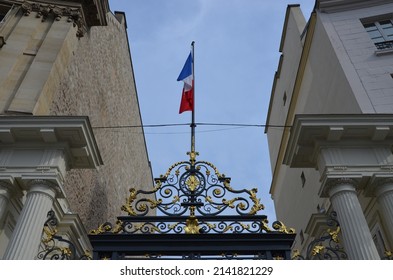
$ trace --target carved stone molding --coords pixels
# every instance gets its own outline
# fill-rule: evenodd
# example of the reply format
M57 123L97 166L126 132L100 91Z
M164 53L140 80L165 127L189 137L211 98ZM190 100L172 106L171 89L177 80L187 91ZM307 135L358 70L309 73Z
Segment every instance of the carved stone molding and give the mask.
M0 180L0 196L3 196L7 198L8 199L16 192L15 187L15 186L8 182Z
M375 176L371 179L369 184L367 187L366 192L365 194L370 197L378 196L382 194L382 193L389 192L393 190L393 177L389 177L393 175L382 175L381 177L377 176Z
M31 179L33 180L29 180L26 184L26 185L29 189L31 186L38 185L44 185L52 188L56 188L59 186L55 183L54 183L51 181L43 179Z
M373 183L376 187L379 186L393 185L393 177L384 178L383 177L375 179Z
M356 191L358 190L361 180L361 178L353 177L339 177L337 178L327 178L325 182L322 187L320 194L321 197L330 197L331 195L330 193L332 189L338 186L343 186L348 185L352 187Z
M83 37L87 29L87 27L82 16L83 12L82 12L81 8L73 8L56 5L50 4L44 4L31 1L24 1L21 6L22 11L25 16L29 16L33 12L37 12L36 17L41 18L43 23L51 14L57 22L63 17L67 17L67 22L73 22L74 27L78 27L77 34L76 32L77 37Z
M56 197L64 197L63 191L59 185L49 180L41 179L31 179L26 182L26 186L28 190L30 190L35 186L43 186L48 188L48 190L52 190L56 195Z
M340 185L348 184L349 185L356 186L358 182L358 180L351 178L343 177L341 178L337 178L329 180L327 184L327 187L330 188Z
M14 187L11 183L4 181L0 181L0 188L7 189L13 189Z

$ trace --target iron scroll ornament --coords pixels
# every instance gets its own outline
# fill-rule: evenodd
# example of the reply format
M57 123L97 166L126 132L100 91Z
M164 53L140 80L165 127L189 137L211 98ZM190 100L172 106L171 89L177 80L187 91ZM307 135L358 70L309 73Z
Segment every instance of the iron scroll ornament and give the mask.
M296 232L291 228L286 228L282 222L277 221L272 224L273 230L268 225L267 216L256 214L265 208L257 196L257 189L249 189L234 190L230 185L230 178L220 173L214 165L208 162L196 160L197 152L189 152L190 159L173 164L165 174L156 179L154 188L150 191L131 189L125 204L120 208L129 215L119 217L114 225L108 222L89 232L94 235L106 233L120 234L133 234L140 233L145 234L154 233L167 234L171 233L178 234L184 233L188 234L225 233L254 233L271 232L292 233ZM156 209L156 213L151 213ZM226 214L231 211L231 215Z
M76 251L75 245L70 241L57 234L58 232L56 228L58 224L58 219L57 219L53 210L50 210L47 214L47 219L44 224L43 233L42 244L44 245L44 249L37 254L37 259L46 260L91 260L91 255L87 250L83 255L78 255Z
M339 240L339 235L341 230L340 225L337 219L337 213L333 210L327 217L326 224L328 227L326 231L322 235L311 242L307 247L306 256L302 256L298 250L294 250L294 255L293 253L292 259L297 260L312 260L316 259L321 260L347 260L348 257L344 249Z
M264 209L263 205L257 197L257 188L250 189L234 190L230 185L230 178L220 173L214 165L205 161L196 161L196 157L199 153L187 153L191 156L189 161L181 161L171 166L165 174L155 179L155 186L153 190L149 191L130 189L130 194L125 205L121 206L123 210L131 216L144 216L149 214L149 210L156 209L161 213L167 216L182 216L187 215L216 216L228 209L234 209L238 215L254 215L259 211ZM139 199L139 195L150 196L155 195L161 198L155 200L144 197ZM230 199L224 198L228 195L232 197ZM241 196L247 194L249 198Z

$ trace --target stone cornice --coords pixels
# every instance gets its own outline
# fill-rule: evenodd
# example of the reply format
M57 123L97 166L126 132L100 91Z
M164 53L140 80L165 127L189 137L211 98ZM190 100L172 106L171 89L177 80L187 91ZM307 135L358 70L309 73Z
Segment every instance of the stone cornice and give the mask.
M321 147L351 147L355 145L358 147L391 147L393 142L393 114L360 114L358 115L348 114L342 115L296 115L291 132L283 162L292 167L306 167L317 168L317 160L319 153Z
M67 162L67 167L71 169L78 168L90 168L94 169L103 164L88 117L82 116L0 116L0 149L4 150L20 149L29 150L27 149L38 150L64 150L65 155L68 157ZM40 168L51 167L50 163L41 162ZM47 152L47 156L51 156L50 152ZM8 163L4 162L5 166Z
M325 13L332 13L350 10L352 10L364 8L381 5L386 4L390 4L392 0L371 0L373 1L367 0L318 0L317 5L318 10Z
M87 27L82 15L82 11L81 8L75 8L65 7L57 5L45 4L29 1L24 1L21 6L24 16L29 16L32 12L36 12L36 17L41 18L43 22L51 15L53 15L56 21L60 21L62 17L67 17L67 22L73 22L74 27L77 27L77 31L76 35L79 37L83 37L87 29Z
M77 36L82 37L88 29L89 27L107 25L106 17L106 13L109 12L109 5L107 0L100 1L98 0L82 0L56 1L40 0L36 1L28 0L30 1L22 0L7 1L12 4L21 6L22 11L25 16L29 16L32 12L36 13L35 16L42 19L43 22L50 16L52 16L58 21L64 17L68 22L72 22L77 29Z

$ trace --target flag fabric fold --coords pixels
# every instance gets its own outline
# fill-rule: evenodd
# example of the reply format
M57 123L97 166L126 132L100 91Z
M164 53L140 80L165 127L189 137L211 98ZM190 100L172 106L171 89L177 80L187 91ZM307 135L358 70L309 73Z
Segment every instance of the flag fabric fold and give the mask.
M179 113L180 114L186 111L193 111L194 109L194 86L193 63L193 58L191 52L190 53L184 65L182 70L177 79L177 81L183 81L184 84L182 94L180 106Z

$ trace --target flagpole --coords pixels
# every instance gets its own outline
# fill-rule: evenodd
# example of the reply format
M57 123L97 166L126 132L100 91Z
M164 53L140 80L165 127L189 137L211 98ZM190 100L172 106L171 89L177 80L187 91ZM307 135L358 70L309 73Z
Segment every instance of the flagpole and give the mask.
M195 153L195 126L196 128L195 119L195 76L194 67L195 61L194 50L194 46L195 42L193 40L191 44L192 60L192 65L193 85L193 105L192 112L191 129L191 152L194 153Z

